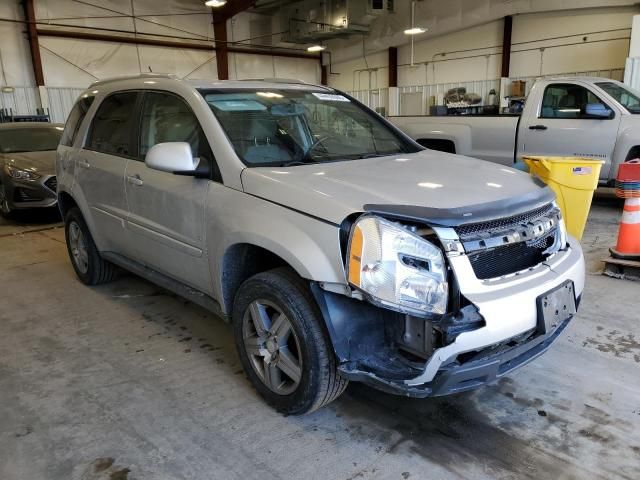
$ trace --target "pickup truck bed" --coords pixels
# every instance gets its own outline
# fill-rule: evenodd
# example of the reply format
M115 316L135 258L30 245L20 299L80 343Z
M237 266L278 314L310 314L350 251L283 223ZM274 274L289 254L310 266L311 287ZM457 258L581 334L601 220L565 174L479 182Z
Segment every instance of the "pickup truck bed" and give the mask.
M520 115L465 115L463 116L400 116L390 117L390 121L422 145L428 148L455 153L468 154L472 152L473 156L509 166L513 165L516 152L516 134Z

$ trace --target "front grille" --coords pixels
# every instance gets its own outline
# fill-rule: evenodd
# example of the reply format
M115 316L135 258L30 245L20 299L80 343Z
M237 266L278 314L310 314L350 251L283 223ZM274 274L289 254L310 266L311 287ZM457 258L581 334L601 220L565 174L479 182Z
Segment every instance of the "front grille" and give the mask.
M48 188L54 192L58 191L57 190L57 178L54 176L50 178L45 182L44 183Z
M16 188L14 191L14 202L31 202L40 201L44 198L40 196L34 192L30 190L21 188Z
M495 220L484 222L465 224L455 228L458 235L462 238L476 235L482 233L487 233L496 230L503 230L512 227L528 223L537 219L551 212L555 207L551 203L544 206L522 214Z
M532 230L526 228L533 226L536 222L551 218L559 218L556 206L549 204L528 212L510 217L490 221L464 225L455 228L468 254L469 259L477 279L489 279L511 274L533 267L543 262L549 255L548 249L555 244L557 224L540 235L532 236ZM525 236L528 231L529 235Z
M495 248L489 250L476 252L468 256L476 275L480 279L487 279L494 278L514 273L534 266L544 261L546 257L542 252L551 245L546 245L546 241L543 249L535 245L528 246L526 242L522 242ZM553 236L543 239L545 240L550 239L553 244Z

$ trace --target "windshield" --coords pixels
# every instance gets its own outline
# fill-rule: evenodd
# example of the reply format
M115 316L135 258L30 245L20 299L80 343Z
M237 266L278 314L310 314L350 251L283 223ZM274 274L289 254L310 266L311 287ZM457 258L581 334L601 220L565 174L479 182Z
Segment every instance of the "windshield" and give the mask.
M32 152L56 150L62 133L63 127L46 126L46 127L0 129L0 153L6 153Z
M200 91L222 126L239 157L249 166L288 166L301 164L366 158L418 151L420 149L404 139L385 124L377 114L369 112L342 95L332 93L281 89L265 91L247 90Z
M610 82L599 82L595 84L602 89L628 110L631 114L640 114L640 94L628 88L616 83Z

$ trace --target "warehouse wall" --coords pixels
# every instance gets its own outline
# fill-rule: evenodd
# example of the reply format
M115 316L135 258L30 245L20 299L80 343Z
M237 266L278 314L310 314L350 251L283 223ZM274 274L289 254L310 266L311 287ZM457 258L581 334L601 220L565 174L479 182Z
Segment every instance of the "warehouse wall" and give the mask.
M24 28L23 24L11 22L22 20L22 8L18 1L5 1L0 3L0 17L10 21L0 21L0 85L12 85L21 86L34 85L33 71L30 62L29 45L23 32Z
M512 52L510 76L515 77L619 68L623 67L628 54L630 30L633 15L639 13L638 7L618 7L559 12L516 15L513 22ZM398 47L398 86L417 85L500 78L503 21L499 20L453 33L414 42L414 67L410 66L411 48L409 43ZM368 67L377 69L377 87L382 88L388 86L388 71L387 52L366 53L366 63L363 57L352 60L333 64L332 69L341 75L330 75L330 85L346 90L368 89L368 72L357 72ZM544 38L563 37L569 35L575 36L539 41ZM365 49L371 48L372 43L365 42ZM376 79L376 73L372 73L372 79Z
M139 46L122 43L40 36L40 48L46 85L58 87L83 87L97 79L139 72L152 72L172 73L189 79L217 79L215 52L191 49L180 49L151 46ZM46 29L62 28L59 24L98 28L103 30L87 30L93 33L120 34L111 30L134 31L134 20L123 15L131 15L131 0L110 0L79 2L71 0L36 0L36 16L38 21L47 22ZM133 0L133 10L136 15L147 15L135 22L135 31L164 35L191 37L210 42L213 37L211 10L203 6L202 0L172 0L159 3L154 0ZM320 81L320 68L317 60L275 57L259 55L229 54L229 78L290 77L316 82ZM5 73L0 76L0 84L15 86L34 85L29 49L24 24L0 21L0 53ZM227 29L230 40L242 40L251 37L250 22L270 19L255 14L243 13L228 22ZM0 3L0 18L23 20L23 13L19 0L6 0ZM153 15L159 12L171 12L177 15ZM107 17L87 19L81 17Z

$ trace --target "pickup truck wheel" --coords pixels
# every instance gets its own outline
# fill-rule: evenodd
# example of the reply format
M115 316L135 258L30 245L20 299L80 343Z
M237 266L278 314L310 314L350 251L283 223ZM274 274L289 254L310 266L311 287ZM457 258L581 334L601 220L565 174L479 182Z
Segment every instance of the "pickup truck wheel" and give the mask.
M233 313L234 334L237 349L245 371L257 390L270 405L285 414L302 414L311 412L335 400L346 388L348 381L338 374L335 354L324 330L320 313L305 282L288 268L280 268L253 276L242 284L235 298Z
M86 285L95 285L108 282L116 278L117 270L116 266L101 258L86 224L80 211L77 207L72 207L65 216L65 234L68 253L73 267L79 279Z

